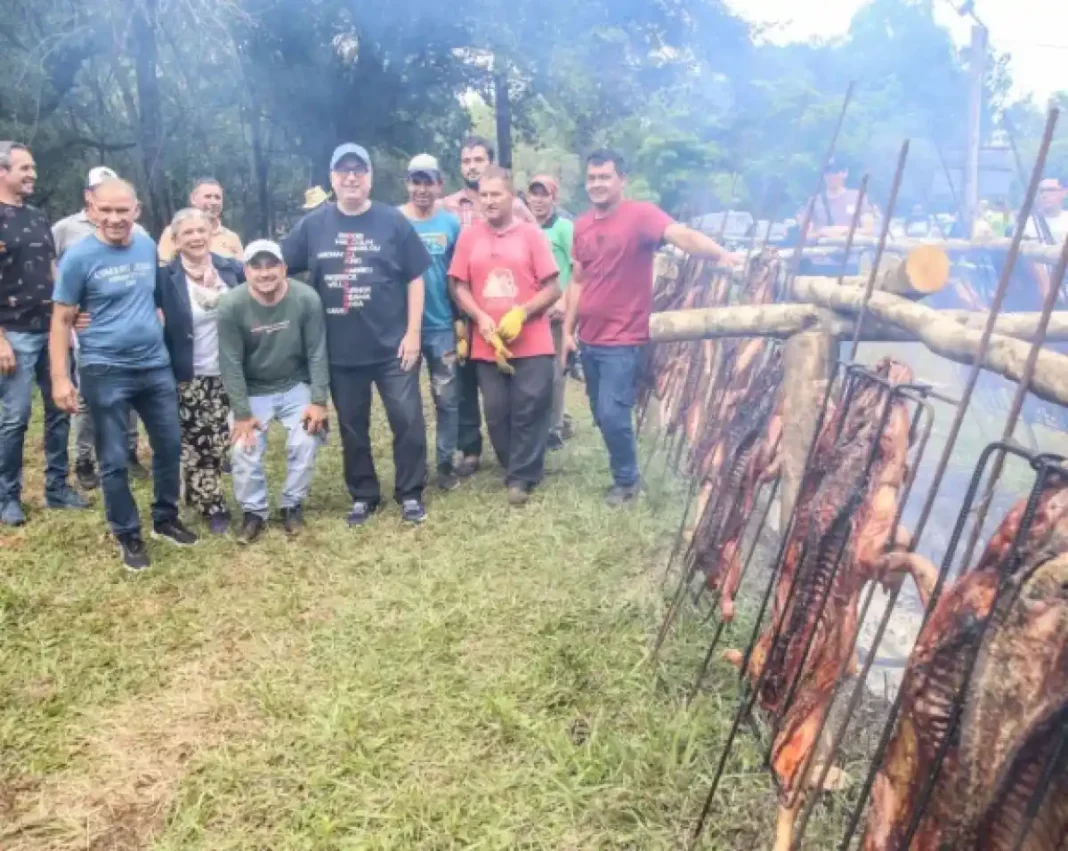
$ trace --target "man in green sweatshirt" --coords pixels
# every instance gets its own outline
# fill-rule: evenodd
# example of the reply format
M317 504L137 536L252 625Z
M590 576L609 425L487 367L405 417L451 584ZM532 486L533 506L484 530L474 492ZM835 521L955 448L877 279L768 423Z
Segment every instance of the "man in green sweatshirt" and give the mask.
M247 283L224 294L218 308L219 360L221 377L231 405L233 450L232 467L235 495L245 513L238 541L249 544L261 535L268 517L268 492L263 463L270 421L277 419L286 431L287 474L281 497L281 518L287 535L297 535L303 522L302 507L311 483L317 451L326 438L329 377L323 309L319 296L310 286L289 279L280 246L267 240L256 240L244 252Z

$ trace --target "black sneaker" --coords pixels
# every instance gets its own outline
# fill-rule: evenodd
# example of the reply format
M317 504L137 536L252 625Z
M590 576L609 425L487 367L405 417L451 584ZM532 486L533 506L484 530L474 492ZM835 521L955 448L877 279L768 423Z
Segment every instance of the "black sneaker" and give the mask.
M454 490L460 486L461 482L458 476L450 469L448 470L439 470L437 478L437 487L443 491L450 491Z
M605 499L606 504L612 507L619 507L623 505L634 501L640 495L640 482L629 486L614 485L606 494Z
M219 511L210 514L205 518L211 535L221 536L225 535L229 530L232 518L228 511Z
M191 546L197 543L199 539L197 535L188 529L177 519L154 524L152 537L164 540L179 546Z
M264 519L258 515L248 512L244 512L243 521L237 537L238 542L242 544L250 544L260 537L266 527L266 523Z
M347 518L347 523L349 527L356 527L364 525L378 510L378 505L361 500L354 501L351 511Z
M93 490L100 486L100 480L93 462L90 458L76 462L75 468L75 478L79 487L84 490Z
M480 468L480 459L476 456L464 456L454 467L455 474L460 478L467 478L476 474Z
M143 481L151 479L151 473L140 461L135 455L129 459L127 469L128 475L132 478Z
M134 572L140 572L150 567L150 562L143 539L139 533L132 532L117 536L121 555L126 570Z
M526 504L530 498L530 492L528 488L522 485L514 484L507 488L507 500L510 505L514 507L520 507Z
M547 449L551 451L556 451L562 449L564 446L564 440L559 432L550 432L547 442Z
M304 524L302 505L288 508L282 508L280 513L284 531L287 536L294 537L300 534Z
M426 519L426 512L421 500L415 499L403 500L401 507L402 511L402 521L413 524L422 524Z
M84 497L68 485L64 484L62 488L57 491L46 493L46 504L49 509L68 509L81 510L86 509L91 505Z
M221 472L228 475L232 473L232 467L229 458L224 458L221 465Z

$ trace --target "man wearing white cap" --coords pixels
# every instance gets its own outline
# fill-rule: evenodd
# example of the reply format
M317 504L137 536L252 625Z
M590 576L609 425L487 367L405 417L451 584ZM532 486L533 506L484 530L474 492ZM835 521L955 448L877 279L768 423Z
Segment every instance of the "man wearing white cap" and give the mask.
M52 227L53 239L56 246L57 258L61 259L69 248L94 233L97 229L92 218L92 201L94 188L106 180L119 178L115 171L105 166L99 166L89 170L83 194L84 206L82 210L55 223ZM92 418L83 398L79 398L79 409L72 419L72 428L76 450L74 473L79 486L87 490L96 488L100 483L93 460L95 437ZM138 460L138 437L136 412L131 406L129 430L129 460L128 473L137 479L148 479L150 474ZM135 222L132 231L146 238L151 238L142 226ZM76 367L77 366L77 330L72 337L72 345Z
M461 229L459 219L436 202L443 183L438 160L429 154L419 154L410 161L407 171L407 188L409 201L400 208L421 238L432 259L431 265L424 274L425 298L422 331L422 353L427 363L432 397L435 405L437 426L436 443L437 483L442 490L452 490L460 483L452 465L457 447L458 421L457 340L454 326L458 315L449 293L447 273Z
M331 391L341 430L346 484L354 504L347 520L352 527L364 524L379 507L381 494L372 456L369 430L372 384L378 388L394 438L395 496L406 522L421 523L426 517L422 496L426 481L426 437L418 373L424 303L424 275L432 260L414 227L397 208L370 200L374 172L367 151L357 144L342 144L331 156L331 184L337 201L325 203L301 219L282 244L288 269L293 273L309 272L309 281L322 300L325 312Z
M297 535L303 523L303 504L310 488L317 451L326 438L329 378L322 302L312 287L289 279L281 247L269 240L255 240L244 251L246 283L223 294L218 307L219 358L220 373L234 417L232 467L235 496L245 512L238 540L247 544L259 538L268 520L269 497L263 462L267 444L266 431L272 420L277 420L286 431L287 473L281 496L281 517L286 534Z

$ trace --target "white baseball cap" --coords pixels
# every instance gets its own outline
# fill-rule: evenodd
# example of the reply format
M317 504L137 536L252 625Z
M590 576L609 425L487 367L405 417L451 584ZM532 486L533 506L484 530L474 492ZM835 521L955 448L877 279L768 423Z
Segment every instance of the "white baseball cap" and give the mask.
M90 189L94 188L107 180L111 180L118 179L118 174L112 169L108 167L101 166L90 169L86 181L86 188Z
M273 257L283 264L285 261L281 248L276 242L265 239L259 239L248 244L245 248L243 258L245 263L249 263L258 255L263 254L267 254Z
M424 174L430 177L435 181L441 179L441 170L437 158L427 153L422 153L412 158L408 165L407 172L408 176L412 177L418 174Z

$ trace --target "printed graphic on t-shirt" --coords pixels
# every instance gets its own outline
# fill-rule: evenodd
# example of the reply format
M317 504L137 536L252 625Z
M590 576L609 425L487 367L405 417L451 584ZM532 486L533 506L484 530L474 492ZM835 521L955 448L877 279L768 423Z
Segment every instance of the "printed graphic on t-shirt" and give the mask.
M481 296L488 300L502 300L510 302L514 302L517 296L518 291L512 271L506 268L496 267L488 273Z
M144 280L142 276L154 269L152 263L138 262L103 266L93 271L89 279L98 284L122 287L128 287L136 285L140 280Z
M324 275L324 287L341 290L341 306L327 308L326 313L336 315L347 315L350 311L362 309L372 299L372 287L361 282L361 277L373 274L373 268L364 260L367 255L380 253L382 247L373 239L362 233L337 233L336 238L337 250L320 254L318 259L340 258L343 264L339 273Z
M442 256L446 253L449 242L448 234L440 232L420 232L420 236L429 253L434 257Z
M254 324L250 327L250 332L254 335L268 335L288 329L292 323L288 318L278 322L258 325Z

